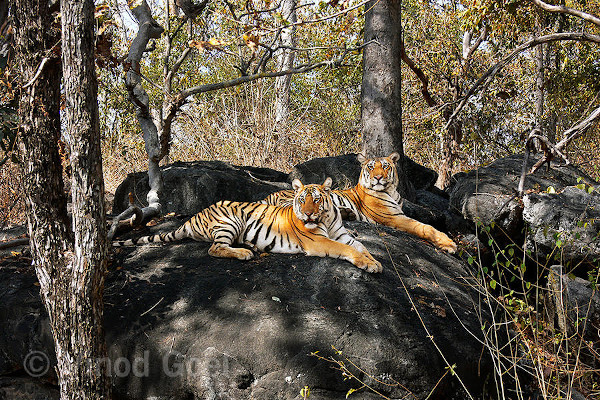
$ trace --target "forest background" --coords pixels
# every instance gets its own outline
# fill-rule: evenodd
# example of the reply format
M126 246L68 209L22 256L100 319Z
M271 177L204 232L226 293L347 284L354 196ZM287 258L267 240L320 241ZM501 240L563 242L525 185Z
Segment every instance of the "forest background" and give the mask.
M600 86L597 44L580 41L556 41L523 51L468 101L458 117L452 140L447 139L445 124L464 94L485 72L522 43L536 36L560 32L597 32L597 26L565 14L545 12L531 2L483 0L469 1L432 1L412 0L402 2L403 53L402 74L402 118L405 155L445 175L475 168L507 155L522 152L528 133L538 125L553 143L561 139L563 133L597 107ZM291 75L288 117L283 124L276 119L276 79L268 78L196 95L182 107L173 122L169 153L160 163L195 160L223 160L234 164L269 167L286 172L308 159L360 151L360 116L363 32L365 8L361 2L298 2L294 49L297 64L329 63L329 66ZM194 56L185 58L173 80L173 90L232 79L245 73L239 67L251 67L262 45L284 19L280 12L259 12L278 8L268 0L241 3L211 2L205 17L189 22L175 7L158 0L149 3L156 21L166 28L172 40L156 40L154 49L142 58L143 83L150 99L150 108L160 109L163 99L164 59L167 49L173 61L193 50ZM96 1L99 99L105 186L112 193L128 173L148 169L147 156L134 107L124 86L125 58L138 27L127 3L116 1ZM0 185L5 189L0 197L0 226L25 222L18 152L5 152L9 157L0 170ZM595 127L571 144L567 150L572 161L595 178L600 177L600 141ZM14 75L6 68L2 77L4 100L11 99ZM598 15L598 1L572 3L568 6ZM3 134L3 149L13 150L19 144ZM451 145L452 163L447 166L448 157L441 156ZM448 177L438 186L448 185Z
M600 41L596 2L550 5L541 1L402 2L402 23L398 20L399 0L304 2L293 0L220 1L128 2L15 0L9 14L7 2L0 3L1 119L2 226L23 221L22 195L27 195L30 245L41 294L52 322L62 395L71 399L83 386L99 399L111 391L108 378L100 375L86 375L85 367L68 361L80 356L99 361L106 352L102 339L102 290L107 264L107 243L113 235L105 233L104 182L111 193L128 172L149 169L150 187L147 210L159 216L161 183L158 165L180 160L216 159L239 164L271 167L284 171L310 158L352 152L366 146L372 154L399 151L439 172L438 187L447 188L453 173L487 164L500 156L536 149L544 150L546 157L568 158L598 179L598 139L594 123L600 118L597 47ZM527 304L530 281L523 282L524 300L508 299L508 321L533 309ZM385 124L364 121L378 92L385 94L376 99L386 115ZM383 150L372 146L381 127L401 121L405 130L387 129ZM71 184L72 217L68 216L65 189ZM522 276L527 265L506 260L506 268L516 267ZM512 247L497 251L496 255L516 255ZM539 369L542 389L547 375L545 367ZM573 381L581 372L577 360L572 371ZM28 179L20 178L19 164L23 165ZM598 391L597 378L586 391ZM491 279L488 286L496 291L497 280ZM401 93L394 91L402 75ZM489 274L482 261L480 273Z

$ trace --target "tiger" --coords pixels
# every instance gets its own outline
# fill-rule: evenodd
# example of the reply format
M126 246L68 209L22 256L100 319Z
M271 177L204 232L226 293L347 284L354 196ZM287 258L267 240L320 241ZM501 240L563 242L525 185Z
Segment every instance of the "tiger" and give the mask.
M171 232L114 242L113 247L129 246L149 243L170 242L188 238L198 241L213 242L208 251L210 256L246 260L253 258L253 251L279 253L303 253L309 256L328 257L343 259L368 272L382 272L382 265L368 251L362 243L354 239L343 226L339 209L333 206L330 193L332 181L329 177L321 185L315 184L304 185L297 179L292 182L294 193L291 204L281 206L247 202L221 201L205 208L177 229ZM233 244L245 245L251 248L232 247Z
M343 218L384 225L409 233L426 240L449 253L456 253L457 245L444 233L437 230L431 226L405 216L402 210L403 199L397 191L397 186L399 181L396 163L401 157L396 151L386 157L368 158L360 152L357 157L361 165L361 172L357 185L346 190L331 190L331 198L335 206L340 209ZM264 204L279 205L292 204L294 193L291 189L273 193L260 202Z

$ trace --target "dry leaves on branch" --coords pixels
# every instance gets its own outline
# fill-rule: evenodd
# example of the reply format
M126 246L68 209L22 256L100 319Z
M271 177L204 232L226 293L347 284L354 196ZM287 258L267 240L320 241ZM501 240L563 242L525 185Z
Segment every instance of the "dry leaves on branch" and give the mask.
M201 52L205 50L207 51L216 50L222 51L222 46L228 45L229 43L223 40L221 40L214 38L212 38L207 41L197 40L192 40L189 42L189 46L197 49Z

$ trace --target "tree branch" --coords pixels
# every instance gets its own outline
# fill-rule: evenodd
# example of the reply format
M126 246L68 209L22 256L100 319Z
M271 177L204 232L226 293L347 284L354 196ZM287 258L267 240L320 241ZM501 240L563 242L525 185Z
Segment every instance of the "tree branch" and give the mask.
M488 69L469 90L446 123L445 127L446 131L454 121L469 100L482 84L487 81L491 81L499 71L516 57L520 53L530 48L546 43L560 41L587 41L600 44L600 36L579 32L570 32L568 33L557 33L534 38L519 46L497 63Z
M401 54L401 58L417 77L421 81L422 85L421 92L423 96L425 101L429 107L434 107L439 104L432 98L431 94L428 89L429 79L424 73L405 52L404 41L402 38L400 46Z
M531 0L535 5L539 7L548 12L555 13L559 13L572 15L580 18L595 25L600 27L600 18L596 17L595 15L561 5L551 5L546 3L541 0Z
M600 119L600 107L598 107L585 119L576 125L564 132L565 138L560 141L556 146L559 150L563 150L575 139L580 136L586 131L594 124Z

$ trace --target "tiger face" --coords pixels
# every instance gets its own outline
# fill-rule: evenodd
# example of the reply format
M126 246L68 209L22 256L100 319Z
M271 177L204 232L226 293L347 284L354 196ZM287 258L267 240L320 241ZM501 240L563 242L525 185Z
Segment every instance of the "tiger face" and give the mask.
M372 158L370 159L363 154L359 154L357 158L361 164L362 168L359 183L366 188L376 191L384 191L390 188L396 188L398 184L398 179L396 165L396 161L400 160L400 155L396 152L394 152L387 157Z
M331 204L330 192L332 181L328 176L322 185L315 184L303 185L297 178L292 182L292 186L295 192L293 203L293 209L295 214L304 224L306 228L311 229L315 228L319 222L324 221L331 211Z

